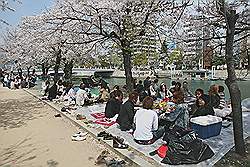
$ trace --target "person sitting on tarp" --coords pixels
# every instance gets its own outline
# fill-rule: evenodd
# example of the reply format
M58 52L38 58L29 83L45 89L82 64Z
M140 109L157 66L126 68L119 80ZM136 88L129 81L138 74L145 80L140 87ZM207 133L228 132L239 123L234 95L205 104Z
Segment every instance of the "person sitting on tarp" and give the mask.
M189 89L188 87L188 83L189 82L185 81L184 80L183 85L184 98L186 102L193 102L195 99L195 97Z
M50 82L51 81L47 80L46 81L42 83L42 92L43 96L46 96L49 90Z
M6 73L3 80L4 82L3 83L3 87L6 87L10 88L10 85L11 81L8 73Z
M134 117L135 126L135 130L133 135L134 137L135 142L139 144L148 145L153 143L158 139L163 136L163 135L165 131L164 127L158 127L158 116L156 112L157 111L152 110L154 98L148 96L144 98L143 103L143 108L139 109L136 113Z
M139 95L139 101L142 102L144 98L148 95L147 92L146 92L144 87L142 83L142 80L139 80L139 82L136 86L135 92L136 91Z
M219 108L220 102L220 97L218 93L219 87L219 86L215 84L211 86L209 90L209 101L208 105L209 105L214 108Z
M57 94L59 97L62 96L65 88L63 84L63 82L60 78L60 80L58 80L57 85Z
M79 87L79 89L76 93L76 105L82 106L80 105L86 105L91 104L91 100L90 99L87 91L86 90L86 85L83 83L81 83Z
M163 99L172 97L173 94L169 91L165 83L161 83L160 85L160 89L158 98Z
M220 103L218 108L220 109L227 108L228 107L225 99L224 86L220 85L219 84L218 93L218 94L220 98Z
M115 98L115 92L116 90L120 90L120 87L118 85L114 85L113 89L110 91L110 98Z
M203 116L208 115L214 115L214 111L212 107L209 104L208 106L209 100L209 96L205 94L204 93L203 89L198 88L195 92L196 100L194 105L193 103L191 114L190 112L191 117Z
M173 94L177 92L178 92L179 95L180 93L183 94L182 96L184 97L184 92L182 86L180 82L176 82L175 85L175 87L171 90L170 90L172 93Z
M66 86L65 91L63 93L63 98L66 102L67 100L69 104L75 104L76 93L75 91L72 83L68 83Z
M102 89L103 88L107 90L109 93L110 91L110 89L107 82L101 78L99 81L99 87L100 85Z
M76 93L73 87L73 84L72 83L70 84L69 85L70 88L67 94L67 96L68 96L70 101L75 101L75 97Z
M111 97L108 101L105 107L105 117L109 118L113 118L115 115L119 113L120 109L122 104L123 94L120 90L114 90Z
M135 112L135 111L134 107L138 99L138 94L137 92L133 92L129 94L129 99L123 104L121 106L120 112L119 112L117 120L116 120L119 125L120 125L120 129L123 131L127 131L133 129L133 123Z
M177 92L174 92L172 102L175 103L175 107L171 107L174 109L170 112L166 112L160 115L160 125L164 125L168 127L170 126L177 125L183 128L188 128L189 118L188 106L185 102L184 104L184 99L183 92L179 91L175 91Z
M105 85L101 84L97 87L99 87L99 91L100 93L96 100L96 102L103 103L103 102L107 102L108 101L110 96L109 93L108 89L105 88Z

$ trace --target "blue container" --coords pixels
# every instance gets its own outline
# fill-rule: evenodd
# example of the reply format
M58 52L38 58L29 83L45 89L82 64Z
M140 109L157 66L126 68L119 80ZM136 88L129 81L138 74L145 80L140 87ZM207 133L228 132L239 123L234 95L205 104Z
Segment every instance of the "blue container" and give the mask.
M210 137L216 136L220 134L222 126L222 119L218 117L212 116L202 116L200 117L193 118L190 120L191 124L191 128L195 131L196 131L199 137L199 138L206 139ZM206 120L204 122L200 121L202 120Z

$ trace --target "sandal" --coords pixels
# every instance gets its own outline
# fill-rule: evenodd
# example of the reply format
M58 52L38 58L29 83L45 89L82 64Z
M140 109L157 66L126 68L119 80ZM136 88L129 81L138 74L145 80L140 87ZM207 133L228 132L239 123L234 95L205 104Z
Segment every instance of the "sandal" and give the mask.
M115 138L110 134L108 134L104 136L103 139L104 140L111 140Z
M56 115L53 116L55 117L61 117L61 115L60 114L56 114Z
M103 137L109 135L107 132L103 131L99 133L98 132L97 137Z
M76 115L76 120L81 120L86 119L86 117L79 114Z
M113 140L113 147L116 148L123 149L127 149L129 147L128 144L122 144L115 140Z
M125 139L122 138L118 136L112 137L115 138L113 139L122 144L125 144Z

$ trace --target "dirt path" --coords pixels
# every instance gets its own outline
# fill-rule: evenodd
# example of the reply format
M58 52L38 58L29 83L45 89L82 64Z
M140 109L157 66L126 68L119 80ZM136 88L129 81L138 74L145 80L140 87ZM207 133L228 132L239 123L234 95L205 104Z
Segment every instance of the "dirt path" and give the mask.
M96 166L95 161L97 157L105 148L90 136L87 136L87 140L78 142L71 141L71 135L79 131L79 129L73 125L65 118L55 118L54 115L56 112L48 106L34 98L22 90L10 90L1 86L0 87L0 166L3 167L48 167L89 167Z

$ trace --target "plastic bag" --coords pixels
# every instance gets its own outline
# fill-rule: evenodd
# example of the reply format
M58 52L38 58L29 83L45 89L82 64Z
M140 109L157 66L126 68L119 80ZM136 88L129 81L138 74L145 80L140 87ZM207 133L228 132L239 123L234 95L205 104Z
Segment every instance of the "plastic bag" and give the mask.
M207 159L211 158L214 154L210 147L206 144L201 141L201 140L197 139L197 134L193 131L184 129L179 127L175 127L172 129L167 130L163 140L167 141L168 145L168 152L164 159L163 158L162 163L174 165L185 164L196 164Z
M206 144L201 141L202 140L196 139L191 142L190 143L181 141L174 141L169 143L168 148L168 152L166 156L161 162L167 164L175 165L184 164L196 164L207 159L211 158L214 154L210 147Z

